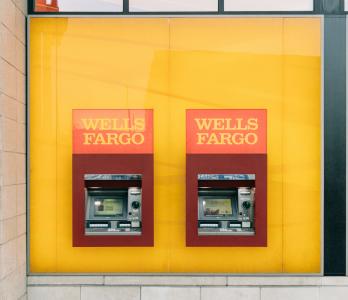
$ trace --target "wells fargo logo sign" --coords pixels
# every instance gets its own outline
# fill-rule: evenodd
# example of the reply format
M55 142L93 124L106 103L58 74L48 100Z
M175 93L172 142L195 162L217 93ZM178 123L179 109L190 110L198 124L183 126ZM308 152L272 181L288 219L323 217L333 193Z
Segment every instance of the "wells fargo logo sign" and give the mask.
M266 139L267 131L267 112L263 109L254 110L234 109L225 109L199 110L187 110L186 119L187 153L207 154L212 153L266 153L267 143Z
M153 153L153 114L152 110L130 109L117 109L105 110L101 109L99 110L73 110L73 152L81 154L100 153L108 154L109 153Z

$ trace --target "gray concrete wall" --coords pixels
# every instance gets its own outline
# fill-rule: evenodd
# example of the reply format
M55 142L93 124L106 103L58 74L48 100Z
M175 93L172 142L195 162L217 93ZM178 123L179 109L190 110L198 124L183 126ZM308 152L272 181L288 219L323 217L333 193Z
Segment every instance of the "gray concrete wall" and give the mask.
M26 298L26 207L25 144L25 28L26 0L0 0L0 300L22 299Z
M267 300L348 300L348 277L252 277L206 276L148 276L29 276L28 281L28 300L35 300L47 299L66 300L175 300Z

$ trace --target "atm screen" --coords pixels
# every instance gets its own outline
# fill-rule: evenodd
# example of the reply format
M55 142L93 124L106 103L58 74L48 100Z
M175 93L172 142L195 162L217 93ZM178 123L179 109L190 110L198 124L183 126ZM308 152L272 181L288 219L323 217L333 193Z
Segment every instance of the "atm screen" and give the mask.
M232 215L232 199L228 198L224 198L218 199L220 198L208 199L207 198L203 200L203 212L204 216L208 217L221 216Z
M122 216L123 214L123 208L124 202L122 198L99 198L94 200L94 207L95 207L94 211L94 215L97 216Z

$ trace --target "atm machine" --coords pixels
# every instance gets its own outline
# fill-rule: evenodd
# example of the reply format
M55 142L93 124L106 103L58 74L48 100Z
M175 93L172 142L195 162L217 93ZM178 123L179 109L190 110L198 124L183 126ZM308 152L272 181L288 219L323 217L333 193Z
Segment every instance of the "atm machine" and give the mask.
M75 109L73 113L73 142L72 165L72 199L73 247L152 247L154 242L153 205L153 142L152 129L153 123L152 110L132 109ZM130 139L124 139L126 135Z
M267 111L263 109L187 109L186 114L186 246L191 247L267 247Z
M255 206L255 174L199 174L198 177L198 235L232 235L247 236L255 234L254 205ZM225 182L225 187L213 185L215 181ZM242 181L244 186L236 186L234 180Z
M85 174L84 178L86 183L85 192L86 205L85 230L85 235L141 235L141 213L142 207L141 202L142 198L141 179L142 176L138 174ZM129 182L130 187L124 187L118 188L115 186L110 185L105 188L102 184L97 184L103 182L111 182L116 180Z

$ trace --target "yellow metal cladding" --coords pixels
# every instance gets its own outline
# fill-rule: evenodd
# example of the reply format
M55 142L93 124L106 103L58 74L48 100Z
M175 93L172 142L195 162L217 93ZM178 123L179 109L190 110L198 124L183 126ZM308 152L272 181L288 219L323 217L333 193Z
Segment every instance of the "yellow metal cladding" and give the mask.
M31 18L30 23L30 272L196 272L265 273L291 272L295 273L320 272L321 242L321 203L320 199L321 181L321 103L320 99L321 81L321 22L319 18L78 18ZM268 113L268 247L211 247L191 248L185 247L185 110L195 108L266 108ZM87 109L146 108L154 110L154 162L155 247L126 247L72 248L72 109Z

